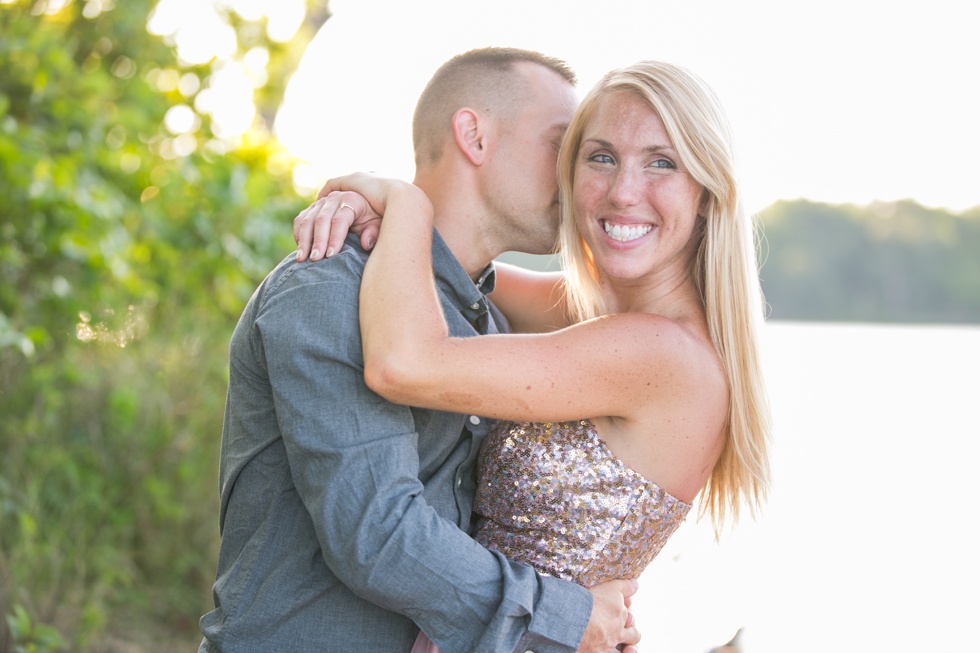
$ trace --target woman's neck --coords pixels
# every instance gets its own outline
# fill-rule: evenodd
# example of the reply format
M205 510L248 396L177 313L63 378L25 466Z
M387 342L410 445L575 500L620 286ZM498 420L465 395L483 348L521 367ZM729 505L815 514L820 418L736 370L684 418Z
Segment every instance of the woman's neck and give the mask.
M647 278L632 280L600 279L600 290L607 313L645 312L660 315L673 320L682 320L704 315L703 304L689 274L679 274L654 280Z

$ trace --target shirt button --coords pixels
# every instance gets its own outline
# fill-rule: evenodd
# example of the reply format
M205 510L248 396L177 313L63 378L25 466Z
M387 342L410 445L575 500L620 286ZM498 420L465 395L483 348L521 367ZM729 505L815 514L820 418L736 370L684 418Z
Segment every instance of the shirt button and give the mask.
M479 425L481 420L478 416L472 415L469 418L470 423L474 425Z
M474 310L478 310L480 308L480 304L478 302L471 305L470 308Z
M456 486L459 487L461 487L462 481L463 480L458 478L456 482Z

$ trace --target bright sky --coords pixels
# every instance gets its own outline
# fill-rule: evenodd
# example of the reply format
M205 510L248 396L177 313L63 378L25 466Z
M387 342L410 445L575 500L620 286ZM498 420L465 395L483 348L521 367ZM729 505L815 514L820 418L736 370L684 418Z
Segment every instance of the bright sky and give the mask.
M771 0L659 2L655 0L492 0L330 0L333 15L310 46L290 86L275 129L292 153L311 163L300 178L316 188L328 176L360 169L412 178L410 121L415 99L434 70L453 54L484 45L508 45L535 49L565 59L578 71L582 94L608 69L650 57L686 66L702 76L722 98L735 131L748 209L758 210L778 199L806 198L835 203L912 198L926 205L960 210L980 204L980 58L976 43L980 4L958 0L825 0L819 3L796 3Z

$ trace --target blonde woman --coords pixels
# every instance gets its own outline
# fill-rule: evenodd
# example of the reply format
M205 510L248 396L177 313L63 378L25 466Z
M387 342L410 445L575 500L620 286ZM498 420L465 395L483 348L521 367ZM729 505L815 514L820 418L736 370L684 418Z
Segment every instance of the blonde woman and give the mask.
M323 192L355 191L371 205L362 211L384 214L380 236L366 267L359 295L366 384L389 401L461 413L476 413L501 420L482 445L476 512L481 515L476 540L541 570L588 586L611 578L636 578L684 519L697 498L717 528L736 520L743 504L753 509L764 499L768 483L769 410L759 362L758 328L763 316L751 223L741 208L729 129L716 97L697 76L678 66L647 60L609 73L585 96L565 135L557 161L561 204L562 274L537 274L499 265L494 301L509 319L515 334L449 338L431 274L432 208L426 196L411 184L357 174L329 181ZM357 212L363 199L347 192L344 203Z

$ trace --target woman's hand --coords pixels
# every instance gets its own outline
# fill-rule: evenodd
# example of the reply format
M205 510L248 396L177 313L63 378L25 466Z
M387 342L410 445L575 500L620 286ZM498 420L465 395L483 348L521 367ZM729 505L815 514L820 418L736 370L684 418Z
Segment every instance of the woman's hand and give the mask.
M324 255L330 256L339 251L348 232L359 233L362 247L369 251L376 243L380 228L380 221L392 191L409 189L421 194L412 184L399 180L374 176L364 173L355 173L328 180L319 193L318 200L294 219L294 238L298 244L297 260L304 261L308 252L311 260L317 260Z
M373 210L367 200L355 191L321 191L320 197L296 217L293 224L294 238L298 246L296 260L303 261L309 256L310 260L318 260L324 256L329 257L340 250L349 231L360 235L361 246L366 250L370 250L375 244L380 229L381 215Z

